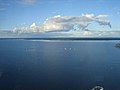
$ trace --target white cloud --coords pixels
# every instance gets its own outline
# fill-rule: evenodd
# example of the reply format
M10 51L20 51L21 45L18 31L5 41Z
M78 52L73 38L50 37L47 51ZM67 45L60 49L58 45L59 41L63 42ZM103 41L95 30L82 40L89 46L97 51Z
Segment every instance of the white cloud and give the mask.
M28 5L32 5L37 3L37 0L18 0L16 1L22 4Z
M75 29L74 26L78 26L76 27L80 29L78 30L85 30L90 23L95 22L99 23L101 25L107 25L111 27L110 23L107 19L106 21L106 17L109 15L100 15L96 16L93 14L84 14L86 15L82 14L82 16L62 16L58 15L47 19L46 20L43 25L44 29L48 31L53 30L64 30L68 29L66 30Z
M81 31L79 30L83 31L86 30L90 23L91 24L93 23L91 22L96 22L100 25L106 25L110 27L111 27L110 22L107 20L106 19L108 15L100 15L96 16L93 14L83 14L80 16L63 16L59 15L52 17L46 19L42 25L37 25L34 23L31 25L27 27L23 27L17 30L16 28L12 31L16 32L25 33L38 32L42 32L53 31L64 30L62 31L67 30L73 31L77 30L75 31Z
M35 24L37 23L32 23L30 26L18 28L14 27L16 28L13 28L12 32L15 33L19 34L24 33L30 33L39 32L43 32L42 26L39 26Z

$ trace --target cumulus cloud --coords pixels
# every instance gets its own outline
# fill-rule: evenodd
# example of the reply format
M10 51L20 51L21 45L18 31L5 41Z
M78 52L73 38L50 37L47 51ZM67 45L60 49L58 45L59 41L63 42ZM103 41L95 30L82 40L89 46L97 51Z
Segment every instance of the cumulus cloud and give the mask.
M30 26L18 28L14 27L16 28L13 28L12 32L15 33L19 34L24 33L32 33L39 32L43 32L42 26L39 26L35 24L37 23L32 23Z
M96 16L93 14L83 14L80 16L63 16L59 15L52 17L46 19L42 25L39 25L39 26L34 23L31 25L27 27L23 27L19 29L14 28L13 32L17 32L19 31L20 33L24 32L24 33L28 32L26 33L35 32L42 32L53 31L57 31L62 30L62 31L66 30L70 30L71 32L71 30L76 31L74 30L79 31L83 31L88 30L87 27L94 22L98 23L100 25L106 25L110 27L111 29L111 26L110 21L109 21L106 19L108 15L100 15Z
M101 25L107 25L111 28L110 22L107 20L106 21L106 17L109 15L100 15L96 16L93 14L84 14L86 15L82 14L82 16L62 16L58 15L47 19L46 20L44 23L44 29L49 31L50 30L63 30L68 29L66 30L75 29L74 27L76 26L76 27L80 29L78 30L85 30L89 24L93 23L91 22L96 22L100 24Z

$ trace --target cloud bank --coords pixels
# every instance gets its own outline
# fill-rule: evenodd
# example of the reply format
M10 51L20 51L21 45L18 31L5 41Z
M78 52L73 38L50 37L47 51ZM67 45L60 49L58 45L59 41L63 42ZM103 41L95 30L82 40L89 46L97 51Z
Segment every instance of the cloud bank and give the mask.
M93 14L83 14L80 16L63 16L59 15L52 17L46 19L42 25L37 25L34 23L31 25L27 27L23 27L18 29L19 28L15 28L14 27L13 32L17 33L15 32L20 33L28 33L37 32L41 32L56 31L63 31L67 30L72 31L70 30L75 31L82 31L89 30L86 28L90 25L88 24L93 24L93 22L95 22L99 24L100 25L109 26L111 28L110 20L109 22L106 18L109 16L107 15L100 15L96 16Z
M111 28L110 22L109 21L105 19L108 15L100 15L96 16L93 14L84 14L86 15L78 16L79 17L71 16L60 16L60 15L49 18L44 22L44 29L49 31L50 30L68 30L72 29L76 30L74 29L81 30L85 30L87 26L93 22L96 22L100 24L101 25L107 25Z

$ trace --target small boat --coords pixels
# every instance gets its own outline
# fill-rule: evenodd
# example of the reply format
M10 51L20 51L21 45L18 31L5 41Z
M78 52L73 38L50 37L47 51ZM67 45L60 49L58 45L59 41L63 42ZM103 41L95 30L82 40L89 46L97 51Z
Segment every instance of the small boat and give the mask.
M104 88L100 86L96 86L92 89L90 90L104 90Z

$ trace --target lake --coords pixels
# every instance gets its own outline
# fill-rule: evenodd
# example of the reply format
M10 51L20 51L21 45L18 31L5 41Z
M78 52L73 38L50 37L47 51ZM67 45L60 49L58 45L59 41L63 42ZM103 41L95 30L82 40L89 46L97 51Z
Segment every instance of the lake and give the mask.
M36 40L14 39L10 39L6 40L2 39L4 40L0 40L0 90L90 90L94 87L96 86L100 86L104 88L106 90L120 90L120 49L115 47L116 44L120 42L119 40Z

